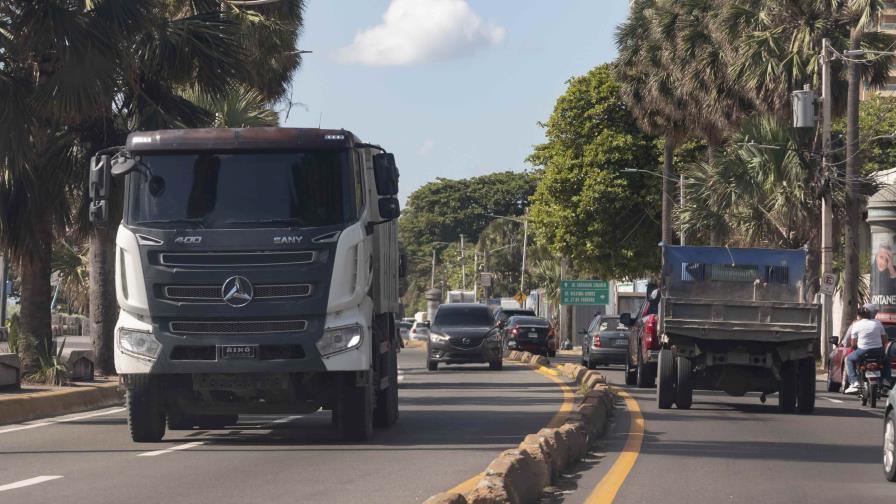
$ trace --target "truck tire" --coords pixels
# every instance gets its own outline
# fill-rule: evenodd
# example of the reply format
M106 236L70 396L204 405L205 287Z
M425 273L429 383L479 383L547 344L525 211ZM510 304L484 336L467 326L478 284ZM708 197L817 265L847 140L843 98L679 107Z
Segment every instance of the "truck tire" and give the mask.
M693 381L691 361L687 358L680 356L676 358L677 372L677 378L675 388L675 403L679 409L690 409L692 404L693 392Z
M199 428L205 430L219 430L238 423L238 415L234 414L225 414L221 415L196 415L196 423Z
M167 409L166 413L168 430L172 431L183 430L191 430L196 424L196 417L184 412L179 408L173 407Z
M637 375L637 369L632 369L629 356L626 356L625 369L625 385L630 386L636 385Z
M129 375L126 397L128 424L131 437L134 442L158 442L163 438L166 426L166 420L165 413L162 407L158 385L150 375Z
M816 385L815 360L811 356L800 360L798 364L797 404L798 413L807 414L814 412L816 393Z
M652 369L647 364L643 362L640 353L638 355L638 360L636 370L636 386L639 388L650 388L655 386L655 377Z
M498 361L490 362L489 365L490 370L497 371L501 371L503 368L503 361Z
M353 382L354 376L348 372L342 381L337 399L338 403L337 420L339 427L340 434L343 440L351 442L365 442L372 438L373 432L373 397L372 385L357 387Z
M783 413L792 413L796 407L797 401L798 377L797 361L788 361L781 364L780 372L781 375L779 387L779 411Z
M399 413L398 402L398 387L397 356L393 351L388 358L388 369L389 385L386 389L377 391L376 406L374 413L374 426L378 428L386 428L390 427L397 421Z
M674 379L675 381L672 350L667 349L663 349L659 351L658 368L657 399L658 409L670 409L675 400Z

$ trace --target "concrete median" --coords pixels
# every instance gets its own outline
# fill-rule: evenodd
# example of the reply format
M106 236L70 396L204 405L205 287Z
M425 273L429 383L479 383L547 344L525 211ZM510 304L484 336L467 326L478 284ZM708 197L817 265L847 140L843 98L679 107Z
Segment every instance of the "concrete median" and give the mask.
M558 482L560 474L573 468L583 459L599 437L605 435L614 401L612 392L601 374L576 364L562 364L550 369L548 359L525 352L512 351L507 354L507 360L519 362L530 365L537 369L549 369L551 374L562 376L579 385L581 393L576 408L566 415L564 423L558 427L541 429L535 434L528 435L516 449L507 450L493 460L475 487L465 495L450 493L439 494L428 499L424 504L485 504L538 502L545 487Z
M122 404L123 400L123 394L119 389L117 382L102 382L90 384L79 384L75 386L51 390L33 392L19 391L9 394L0 395L0 425L24 422L37 419L65 415Z

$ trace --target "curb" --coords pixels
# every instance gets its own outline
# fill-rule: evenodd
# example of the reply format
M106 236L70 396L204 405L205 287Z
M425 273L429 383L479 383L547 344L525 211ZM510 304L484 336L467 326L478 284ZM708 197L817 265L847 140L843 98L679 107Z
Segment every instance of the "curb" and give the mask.
M555 428L543 428L535 434L528 435L518 447L503 452L489 464L476 486L466 494L446 492L435 495L426 500L423 504L500 504L504 503L521 504L539 501L545 487L557 482L561 473L574 466L585 457L589 447L606 433L608 421L613 407L614 397L603 376L580 365L563 364L550 369L547 358L513 350L506 356L507 360L521 362L550 374L558 374L575 381L584 391L575 410L568 414L564 424Z
M122 404L124 395L120 390L117 382L83 385L67 389L18 394L6 397L0 396L0 425L24 422L41 418L54 417Z

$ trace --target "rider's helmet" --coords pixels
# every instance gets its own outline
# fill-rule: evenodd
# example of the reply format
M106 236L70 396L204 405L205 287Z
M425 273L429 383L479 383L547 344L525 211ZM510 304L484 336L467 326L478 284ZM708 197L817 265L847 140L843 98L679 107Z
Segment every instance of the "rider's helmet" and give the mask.
M877 316L878 309L876 305L868 303L866 303L858 309L858 315L862 318L869 319L873 319Z

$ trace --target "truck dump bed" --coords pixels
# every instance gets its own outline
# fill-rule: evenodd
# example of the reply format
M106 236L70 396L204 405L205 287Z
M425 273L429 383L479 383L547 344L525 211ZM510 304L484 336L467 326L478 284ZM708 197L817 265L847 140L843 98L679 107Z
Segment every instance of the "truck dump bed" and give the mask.
M707 247L664 246L664 276L661 320L665 334L705 340L730 340L772 342L786 342L818 338L820 314L819 305L804 302L805 250L756 249Z

